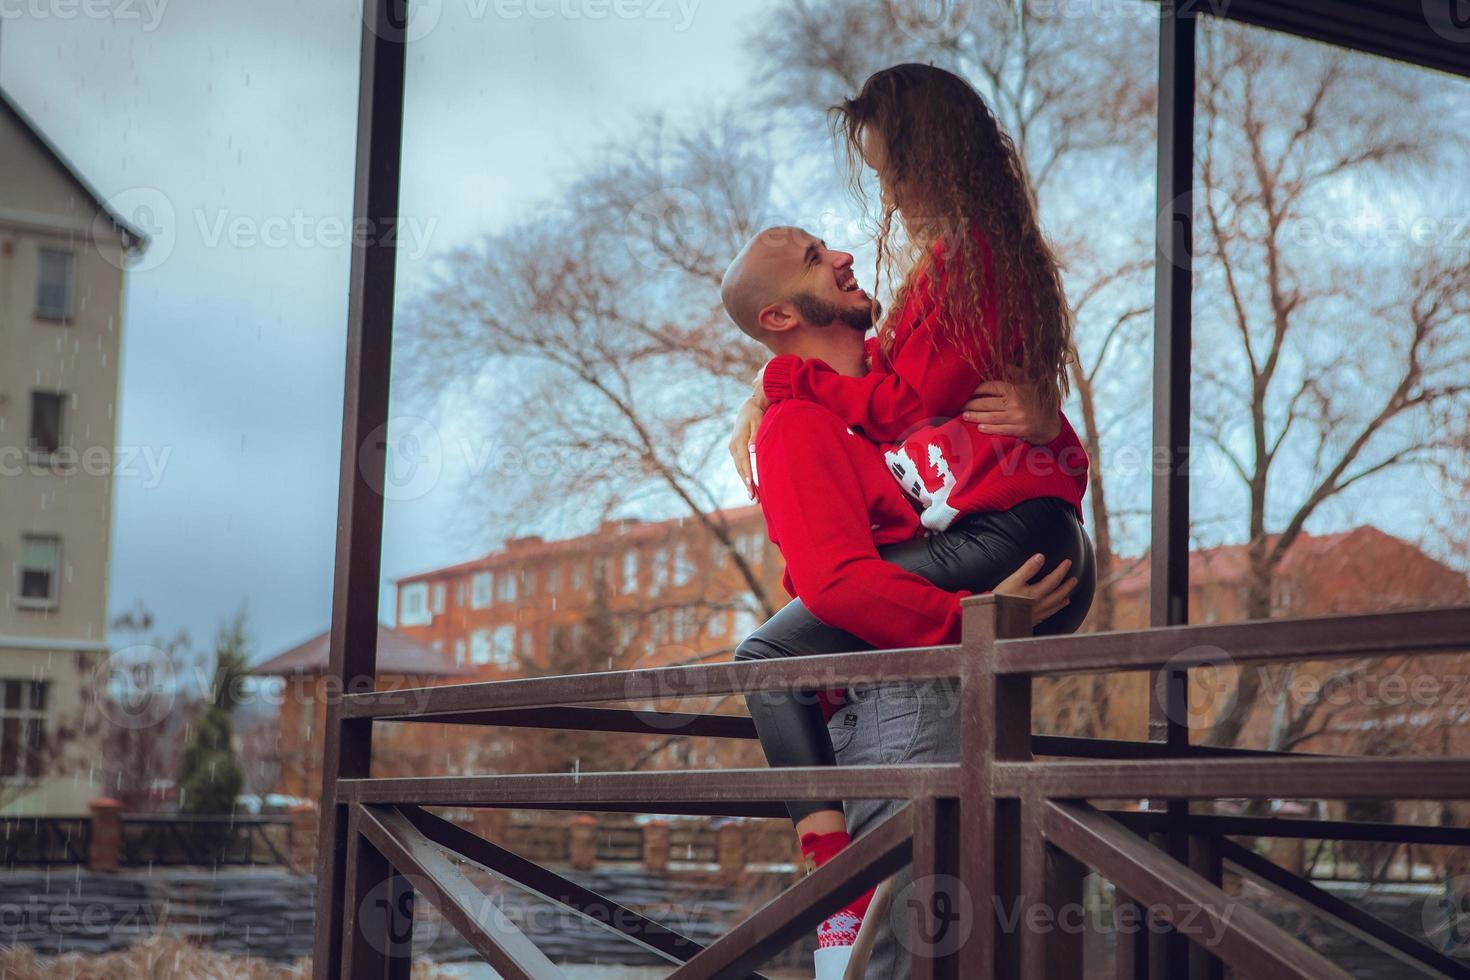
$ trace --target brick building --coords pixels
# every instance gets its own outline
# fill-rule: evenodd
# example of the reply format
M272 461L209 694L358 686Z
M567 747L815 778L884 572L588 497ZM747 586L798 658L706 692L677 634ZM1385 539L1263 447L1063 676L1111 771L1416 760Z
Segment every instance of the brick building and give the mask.
M758 506L750 506L714 515L728 530L730 545L718 539L703 523L692 519L604 522L595 533L556 542L534 537L512 539L501 549L474 560L397 579L397 630L442 652L483 680L539 673L556 666L607 670L609 656L621 666L669 664L714 657L730 651L764 617L762 599L750 585L752 576L774 609L785 603L780 555L769 541ZM589 622L605 621L611 637L589 644Z
M1272 617L1301 617L1381 611L1390 609L1464 604L1470 601L1470 583L1464 574L1426 554L1420 547L1368 524L1345 531L1322 535L1302 534L1283 558L1271 585ZM1189 621L1196 624L1244 620L1250 568L1245 545L1224 545L1190 553ZM1143 738L1147 730L1148 686L1146 675L1116 675L1111 682L1106 730L1098 733L1114 737ZM1148 624L1149 567L1146 557L1119 560L1116 585L1116 629L1144 629ZM1199 689L1199 677L1191 697L1191 725L1199 731L1228 703L1227 693L1233 677L1209 678L1209 684L1226 685L1211 696ZM1271 725L1282 721L1270 699L1258 705L1242 734L1242 744L1261 748L1269 743ZM1324 673L1319 664L1300 667L1301 678ZM1377 708L1367 703L1352 713L1360 719ZM1339 739L1332 747L1345 751L1350 747ZM1309 749L1327 752L1323 744Z

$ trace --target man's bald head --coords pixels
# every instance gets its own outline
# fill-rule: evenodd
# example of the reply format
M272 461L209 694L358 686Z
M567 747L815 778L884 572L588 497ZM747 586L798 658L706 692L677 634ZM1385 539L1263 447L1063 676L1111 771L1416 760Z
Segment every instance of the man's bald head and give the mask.
M727 313L746 334L761 341L765 332L759 321L761 309L788 298L799 286L805 269L804 252L816 239L801 229L786 225L764 229L748 242L726 270L721 285L721 298Z

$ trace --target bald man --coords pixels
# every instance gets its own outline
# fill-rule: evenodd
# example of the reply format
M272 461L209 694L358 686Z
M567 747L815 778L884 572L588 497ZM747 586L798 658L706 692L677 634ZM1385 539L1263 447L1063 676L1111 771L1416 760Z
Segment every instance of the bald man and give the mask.
M1061 502L1029 501L1025 522L1009 511L966 516L945 531L926 535L917 512L894 478L879 448L814 401L783 399L764 412L755 435L751 478L771 536L786 560L785 587L795 599L738 645L737 660L957 643L960 635L960 597L994 590L1034 598L1033 619L1045 633L1049 616L1067 606L1077 578L1063 580L1069 570L1081 570L1090 602L1092 551L1074 522L1054 521L1054 534L1020 533L1046 520ZM724 275L720 294L732 321L774 353L821 360L839 374L857 378L865 373L865 332L872 326L875 304L856 282L851 257L798 228L767 229L746 245ZM847 704L828 719L810 692L763 692L746 698L769 762L776 767L843 764L892 764L955 761L958 757L958 704L951 684L850 686ZM866 976L891 980L909 975L906 906L862 926L871 892L824 922L818 933L818 976L841 976L842 949L862 934L878 938ZM898 801L788 802L806 857L818 866L898 807ZM820 678L823 686L843 688L844 677ZM906 871L893 884L900 892L907 880Z

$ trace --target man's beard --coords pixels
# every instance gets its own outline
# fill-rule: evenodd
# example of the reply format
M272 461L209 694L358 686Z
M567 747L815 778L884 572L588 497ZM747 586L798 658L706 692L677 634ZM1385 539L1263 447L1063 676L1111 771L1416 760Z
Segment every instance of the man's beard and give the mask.
M809 293L798 293L791 298L791 302L803 319L814 325L829 325L840 323L850 328L864 333L872 328L874 315L880 309L879 304L875 301L860 308L839 309L837 305L821 299Z

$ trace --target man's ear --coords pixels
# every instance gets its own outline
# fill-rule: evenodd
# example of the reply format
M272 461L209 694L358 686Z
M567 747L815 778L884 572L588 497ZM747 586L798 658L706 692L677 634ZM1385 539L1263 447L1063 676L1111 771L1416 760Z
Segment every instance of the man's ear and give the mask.
M778 302L767 305L760 310L757 315L757 321L763 330L770 332L779 333L788 331L796 327L799 322L793 309L786 304Z

